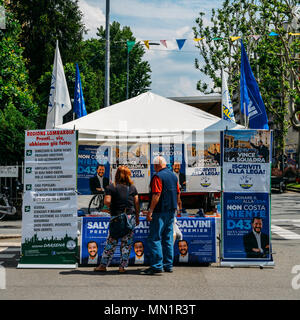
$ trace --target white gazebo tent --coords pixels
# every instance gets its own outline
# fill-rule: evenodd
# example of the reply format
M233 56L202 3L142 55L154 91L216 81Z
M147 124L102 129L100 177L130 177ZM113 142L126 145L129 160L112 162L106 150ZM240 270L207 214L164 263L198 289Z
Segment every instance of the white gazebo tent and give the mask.
M94 144L98 142L112 141L116 140L129 142L142 141L152 142L157 141L162 141L170 139L175 140L182 139L183 135L187 138L194 132L204 132L205 135L214 132L219 132L226 129L240 129L244 127L231 123L194 107L147 92L136 97L124 101L92 113L78 119L59 126L60 129L74 129L79 131L79 144Z

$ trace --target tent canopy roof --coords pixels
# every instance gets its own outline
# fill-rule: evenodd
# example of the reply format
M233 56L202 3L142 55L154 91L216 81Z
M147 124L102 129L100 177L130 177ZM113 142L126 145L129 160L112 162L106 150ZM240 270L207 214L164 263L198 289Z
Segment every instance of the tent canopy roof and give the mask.
M89 137L96 136L101 140L105 137L117 136L172 136L184 132L207 130L218 131L226 129L236 129L244 127L228 122L194 107L147 92L133 98L99 110L78 119L59 126L57 128L74 129L79 130L79 140Z

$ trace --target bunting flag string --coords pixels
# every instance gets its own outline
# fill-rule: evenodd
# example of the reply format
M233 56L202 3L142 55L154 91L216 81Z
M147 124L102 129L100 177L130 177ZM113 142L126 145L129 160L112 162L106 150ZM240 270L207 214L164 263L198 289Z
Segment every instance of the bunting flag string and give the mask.
M164 47L169 50L168 46L168 42L174 42L174 40L169 40L163 39L165 40L152 40L130 41L126 41L128 52L129 53L133 48L136 43L138 43L143 42L143 43L148 50L150 50L151 46L156 45L160 45L160 44ZM245 36L229 36L229 38L223 37L215 37L210 40L211 41L231 40L229 41L234 42L237 40L244 38L252 38L256 41L257 41L264 36L274 37L278 37L280 35L279 34L273 31L266 35L262 35L256 34ZM200 38L186 39L175 39L176 42L178 47L178 50L181 51L186 42L187 41L191 41L199 43L201 41L209 41L209 40L204 37L198 37ZM300 33L295 33L289 32L288 35L293 36L300 36ZM124 41L113 41L113 40L110 42L115 43L124 43Z

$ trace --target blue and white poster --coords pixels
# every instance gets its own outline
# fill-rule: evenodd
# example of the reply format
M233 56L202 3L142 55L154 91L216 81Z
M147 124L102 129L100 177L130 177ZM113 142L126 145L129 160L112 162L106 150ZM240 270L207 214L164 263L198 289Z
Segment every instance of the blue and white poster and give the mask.
M137 190L139 194L144 193L149 193L150 176L149 153L149 145L146 143L136 143L132 144L128 143L129 144L118 144L112 148L112 182L114 179L117 169L121 165L126 165L131 171L131 177Z
M175 144L169 143L171 144L151 144L150 148L151 158L151 178L155 172L153 163L153 159L158 156L161 156L165 158L167 162L167 166L178 178L179 185L181 191L186 191L186 177L185 168L186 170L184 151L184 144Z
M177 218L177 225L182 234L182 238L180 240L176 240L174 246L174 264L192 264L211 263L216 262L216 223L215 218L191 218Z
M267 260L271 260L270 249L270 216L269 193L224 193L223 197L222 236L222 244L223 260L235 260L248 259L255 260L259 259Z
M271 141L271 135L270 131L262 130L232 130L224 132L223 172L223 192L270 192L270 169Z
M97 146L87 145L79 145L78 150L78 160L77 183L77 188L80 195L88 195L97 193L97 188L104 189L109 183L111 179L110 175L111 147L104 145Z
M181 235L180 239L174 241L174 264L190 264L211 263L216 262L216 229L215 218L177 218L177 222ZM109 227L109 217L82 217L80 262L81 265L90 266L99 264L105 245ZM129 265L149 265L149 252L147 239L149 232L149 222L147 222L145 217L140 217L140 224L135 228L132 248L130 254ZM111 265L118 265L120 258L120 242L112 259Z
M187 164L186 168L187 184L187 192L219 192L221 189L221 177L220 162L221 158L220 153L220 146L219 137L211 135L210 140L215 140L210 142L204 143L194 143L186 145L186 152Z

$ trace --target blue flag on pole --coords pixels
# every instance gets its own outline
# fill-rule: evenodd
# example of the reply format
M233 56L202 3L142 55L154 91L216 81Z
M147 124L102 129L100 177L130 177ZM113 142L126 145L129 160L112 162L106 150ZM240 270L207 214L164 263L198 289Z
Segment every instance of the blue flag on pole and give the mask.
M80 74L78 64L76 64L76 78L75 83L74 102L74 113L75 113L77 118L87 115L82 89L81 82Z
M264 103L260 94L258 85L252 72L245 48L241 38L241 66L240 89L240 94L241 112L247 116L249 121L249 128L254 129L269 129L267 116Z

